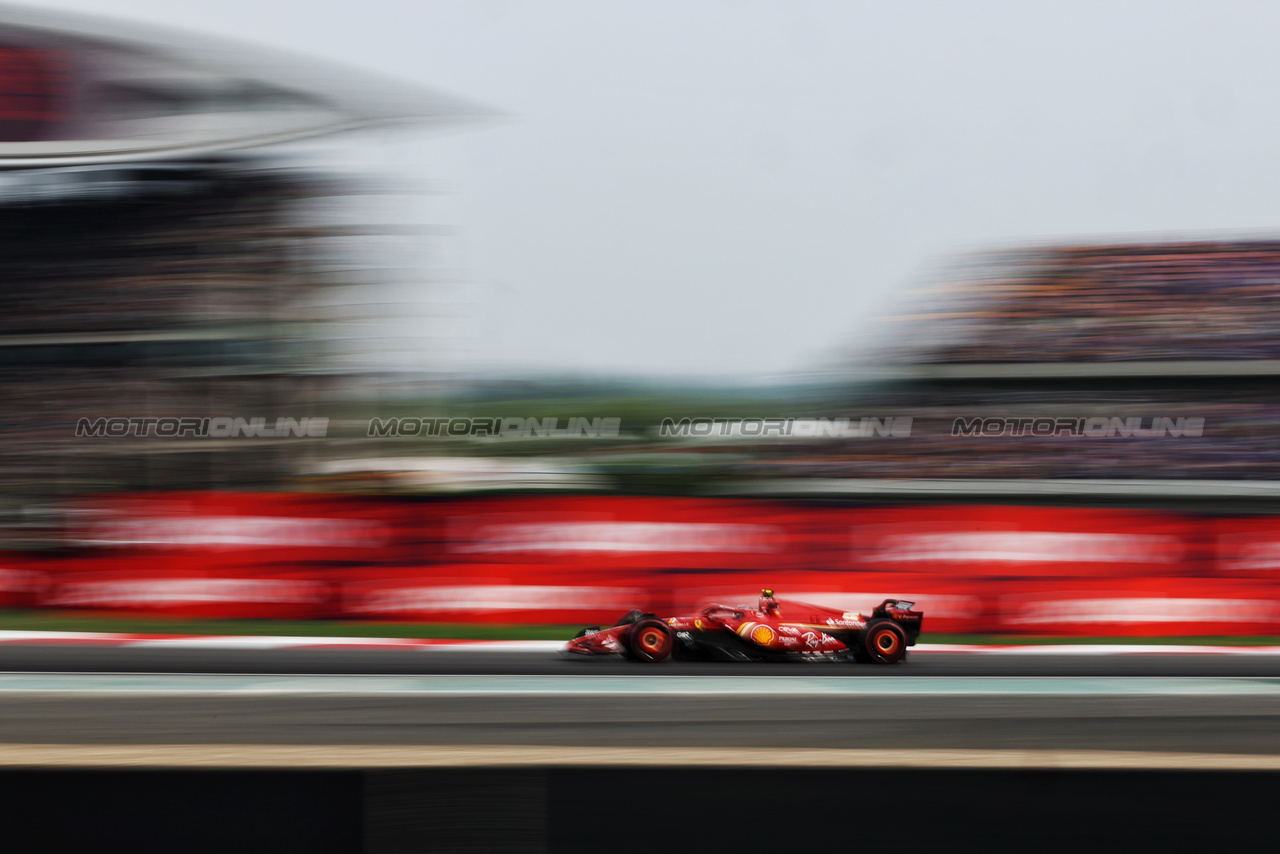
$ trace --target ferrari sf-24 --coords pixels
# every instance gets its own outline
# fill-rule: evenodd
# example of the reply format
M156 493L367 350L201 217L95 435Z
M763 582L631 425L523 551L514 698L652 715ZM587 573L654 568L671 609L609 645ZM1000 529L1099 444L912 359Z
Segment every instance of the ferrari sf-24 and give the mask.
M913 610L914 602L887 599L867 614L775 598L772 590L763 590L757 607L709 604L693 615L661 619L654 614L633 609L610 628L591 626L580 631L566 646L565 653L587 655L618 655L641 662L658 662L664 659L758 661L789 659L833 659L867 663L893 664L906 657L908 648L915 644L921 631L923 612Z

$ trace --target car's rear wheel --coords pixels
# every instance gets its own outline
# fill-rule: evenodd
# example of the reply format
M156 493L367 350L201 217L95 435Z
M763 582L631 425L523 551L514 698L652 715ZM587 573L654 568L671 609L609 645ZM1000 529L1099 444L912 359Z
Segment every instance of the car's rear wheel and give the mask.
M874 663L889 664L895 663L905 656L907 647L906 633L893 621L873 622L864 633L859 652L864 660Z
M647 619L636 622L627 639L627 648L635 659L645 662L656 662L664 660L671 654L674 644L674 635L667 624L657 619Z

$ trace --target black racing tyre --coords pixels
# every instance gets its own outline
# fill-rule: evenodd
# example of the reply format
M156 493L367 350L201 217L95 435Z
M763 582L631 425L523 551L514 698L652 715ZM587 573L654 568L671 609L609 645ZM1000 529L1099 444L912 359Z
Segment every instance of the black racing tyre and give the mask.
M870 663L893 664L903 658L907 649L907 639L905 633L897 623L889 620L873 621L864 632L859 648L862 657Z
M636 623L627 637L626 647L635 659L643 662L654 663L664 660L670 655L675 643L674 634L666 623L656 619L645 619Z

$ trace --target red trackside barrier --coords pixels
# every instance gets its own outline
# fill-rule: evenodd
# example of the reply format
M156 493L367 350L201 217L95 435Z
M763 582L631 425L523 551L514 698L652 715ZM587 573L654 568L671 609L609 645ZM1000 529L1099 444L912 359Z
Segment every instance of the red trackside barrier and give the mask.
M0 606L107 610L201 617L328 618L413 621L607 623L632 606L664 613L691 609L707 601L751 601L765 585L788 597L862 610L889 596L914 599L926 613L926 631L1117 635L1280 634L1280 519L1219 517L1106 509L970 506L847 507L764 500L568 496L529 496L434 500L289 494L195 492L94 497L67 504L60 550L0 555Z

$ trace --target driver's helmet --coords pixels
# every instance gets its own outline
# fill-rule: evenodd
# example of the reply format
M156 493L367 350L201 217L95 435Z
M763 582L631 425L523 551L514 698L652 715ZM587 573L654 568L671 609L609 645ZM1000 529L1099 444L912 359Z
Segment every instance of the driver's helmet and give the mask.
M779 610L779 604L774 597L774 593L772 589L764 589L761 594L759 612L768 615L776 615Z

